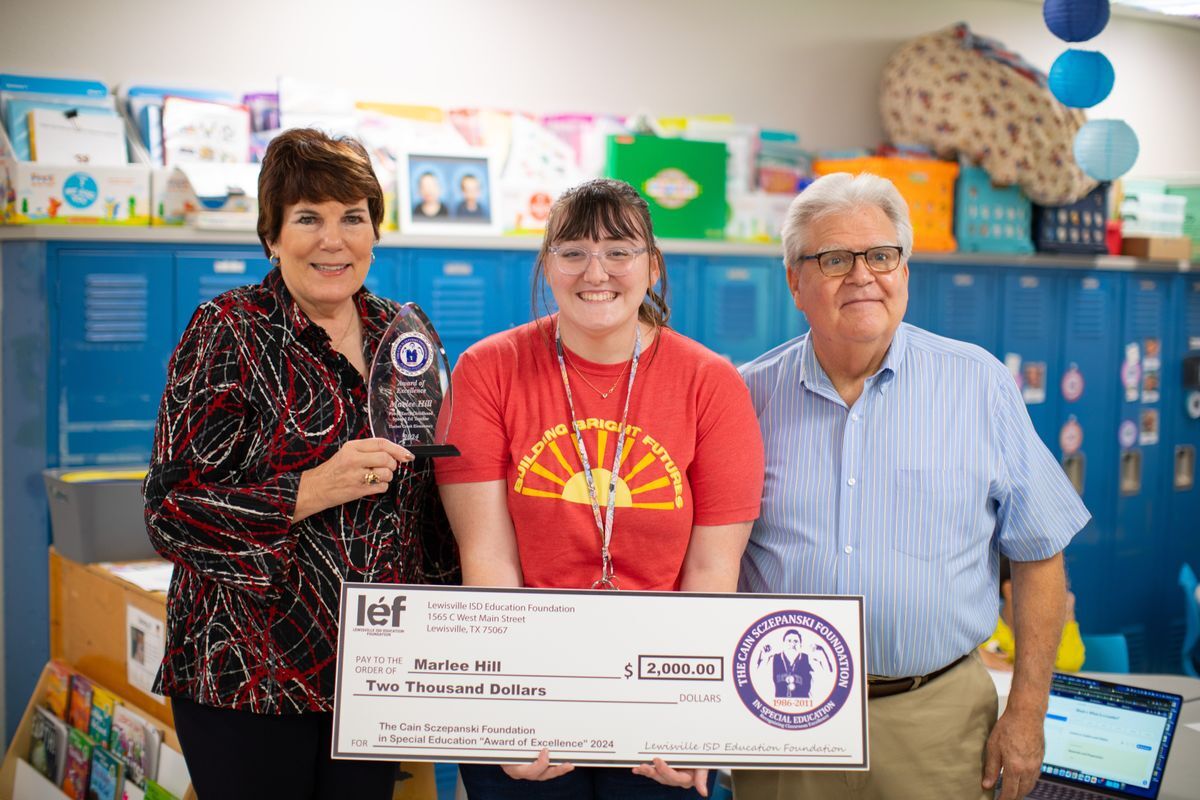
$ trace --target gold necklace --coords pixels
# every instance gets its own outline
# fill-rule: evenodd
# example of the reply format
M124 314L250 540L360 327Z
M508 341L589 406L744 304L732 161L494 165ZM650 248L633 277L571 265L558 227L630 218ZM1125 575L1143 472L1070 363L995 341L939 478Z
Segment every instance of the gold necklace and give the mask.
M566 360L576 372L582 381L605 400L615 389L629 367L631 361L626 361L621 371L618 375L616 379L607 391L602 391L589 381L581 370L567 356Z
M350 331L355 325L359 313L356 306L354 312L350 318L341 335L335 340L328 330L326 332L330 341L330 345L335 351L342 352L341 348L345 341Z

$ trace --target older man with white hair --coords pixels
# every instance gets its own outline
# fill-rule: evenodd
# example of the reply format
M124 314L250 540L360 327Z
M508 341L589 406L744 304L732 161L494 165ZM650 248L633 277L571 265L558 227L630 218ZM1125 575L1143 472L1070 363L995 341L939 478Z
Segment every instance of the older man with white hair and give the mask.
M793 201L783 231L788 286L811 331L743 366L766 446L766 479L762 511L742 562L742 591L865 595L871 769L867 772L741 771L734 776L738 800L789 798L990 798L1002 773L1002 800L1022 798L1037 780L1043 753L1043 726L1053 661L1063 624L1065 585L1062 551L1090 517L1071 485L1037 436L1011 374L997 359L972 344L946 339L904 322L913 232L906 204L891 182L871 174L820 177ZM997 615L999 555L1012 559L1017 657L1007 709L997 722L997 693L975 650L992 632Z

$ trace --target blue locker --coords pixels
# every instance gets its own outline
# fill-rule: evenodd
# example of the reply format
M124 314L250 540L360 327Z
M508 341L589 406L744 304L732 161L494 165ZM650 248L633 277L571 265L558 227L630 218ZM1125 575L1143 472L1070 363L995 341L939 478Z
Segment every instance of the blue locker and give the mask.
M1006 273L1001 276L1003 311L997 356L1018 371L1027 409L1038 435L1060 459L1062 455L1059 443L1061 423L1057 422L1057 407L1060 396L1060 367L1058 363L1060 352L1060 284L1058 276L1049 269Z
M1186 358L1200 358L1200 278L1193 276L1177 276L1174 285L1172 334L1165 343L1167 360L1163 372L1163 426L1166 437L1162 454L1165 461L1164 496L1167 545L1162 567L1161 599L1165 620L1164 644L1161 663L1155 666L1155 671L1176 672L1180 669L1180 655L1184 631L1184 595L1176 580L1182 563L1189 563L1194 570L1200 570L1200 537L1197 533L1200 517L1200 489L1197 485L1196 458L1200 451L1200 415L1200 396L1195 389L1182 386L1183 363Z
M1130 273L1125 276L1124 321L1119 362L1112 365L1123 375L1118 416L1123 426L1136 425L1137 441L1122 449L1118 471L1119 479L1115 530L1112 554L1120 568L1121 586L1120 599L1110 610L1129 642L1132 671L1148 671L1163 645L1157 623L1163 618L1157 604L1157 585L1170 572L1164 568L1162 486L1167 477L1162 452L1168 449L1162 438L1161 386L1165 363L1163 345L1166 337L1171 281L1167 276ZM1136 376L1128 364L1136 359L1141 361ZM1150 377L1157 371L1157 380Z
M909 298L904 321L927 330L934 330L932 314L934 287L938 267L930 263L909 261Z
M175 257L176 273L175 304L175 337L177 341L199 305L228 290L246 285L259 283L272 268L260 247L255 246L243 248L223 248L219 250L187 250L178 252ZM395 282L394 274L398 258L395 251L376 249L377 257L368 274L365 284L370 291L383 296L391 296Z
M521 261L510 254L486 251L448 251L422 250L410 254L410 275L411 297L422 308L436 328L452 365L467 347L488 335L511 327L518 298L527 294L528 280Z
M709 348L738 364L751 360L783 340L783 332L779 322L782 313L777 296L786 292L786 283L779 260L756 257L710 257L705 259L695 274L702 283L699 292L697 338Z
M1082 380L1082 393L1073 401L1064 396L1058 406L1058 427L1073 419L1080 425L1084 436L1078 452L1062 458L1065 467L1093 518L1066 549L1065 557L1073 591L1077 597L1076 612L1082 630L1096 633L1117 632L1109 609L1120 602L1120 592L1114 592L1112 579L1117 573L1110 554L1114 539L1117 482L1118 448L1116 425L1119 385L1116 368L1119 357L1119 324L1122 276L1112 273L1065 273L1062 284L1064 314L1060 365L1063 372L1069 371Z
M944 264L933 276L931 298L932 304L929 310L930 329L941 335L973 343L993 353L997 351L997 304L996 277L992 271L981 268L968 268Z
M57 371L48 388L48 449L56 466L141 462L148 460L159 401L165 382L166 366L175 342L172 327L172 261L170 252L142 247L134 249L61 249L54 260L52 284L57 300L57 314L52 320Z
M778 335L779 342L785 342L802 335L808 331L810 327L806 317L796 306L791 290L786 269L781 262L776 262L777 275L772 290L776 297L777 312L779 316Z
M250 284L258 284L272 267L259 247L223 248L219 250L180 251L175 254L174 340L176 344L199 305L228 290Z
M704 273L701 257L674 254L664 256L668 276L667 301L671 312L669 324L675 331L699 341L701 333L700 329L699 298Z
M511 324L516 325L525 323L557 311L557 304L547 283L542 279L536 298L534 294L534 269L538 252L534 251L518 252L509 253L509 270L513 280L513 288L509 303L512 315Z
M375 251L376 258L371 266L367 277L364 283L365 287L374 294L401 302L399 289L404 283L404 275L405 261L403 252L396 249L386 249L377 247Z

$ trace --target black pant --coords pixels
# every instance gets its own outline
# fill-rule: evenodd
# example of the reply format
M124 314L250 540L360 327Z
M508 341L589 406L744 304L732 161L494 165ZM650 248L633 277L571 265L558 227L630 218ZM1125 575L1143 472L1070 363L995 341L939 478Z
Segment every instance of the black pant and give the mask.
M332 713L309 713L293 715L269 715L205 706L186 699L171 699L176 729L194 788L200 800L261 800L265 798L286 798L296 800L390 800L397 771L394 762L331 760Z

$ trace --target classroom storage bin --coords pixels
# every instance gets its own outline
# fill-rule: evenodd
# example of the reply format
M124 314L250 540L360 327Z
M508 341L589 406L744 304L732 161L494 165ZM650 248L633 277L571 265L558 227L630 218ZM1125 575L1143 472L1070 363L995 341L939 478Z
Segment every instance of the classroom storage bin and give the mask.
M157 557L148 537L144 519L144 504L141 487L146 472L145 467L128 469L46 469L43 473L50 509L52 537L55 548L70 559L83 563L132 560Z
M1075 203L1055 207L1047 206L1035 206L1034 227L1036 250L1044 252L1054 252L1092 254L1102 254L1107 252L1106 240L1107 202L1109 183L1103 182Z
M993 184L988 173L979 166L962 165L956 185L954 219L954 231L959 252L980 252L1026 254L1033 252L1032 233L1032 205L1019 186L998 187Z
M1168 195L1176 195L1186 198L1186 204L1184 208L1184 220L1183 235L1190 236L1193 242L1191 260L1195 262L1200 262L1200 185L1172 185L1167 188Z
M929 159L917 159L877 156L859 158L818 160L813 163L813 172L819 176L837 172L861 173L866 172L887 178L893 182L908 204L914 231L914 249L918 251L949 252L956 250L953 220L955 180L959 172L958 163Z

